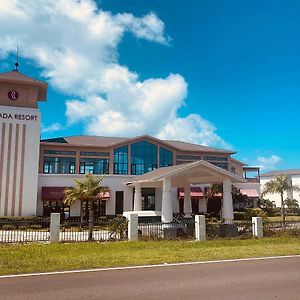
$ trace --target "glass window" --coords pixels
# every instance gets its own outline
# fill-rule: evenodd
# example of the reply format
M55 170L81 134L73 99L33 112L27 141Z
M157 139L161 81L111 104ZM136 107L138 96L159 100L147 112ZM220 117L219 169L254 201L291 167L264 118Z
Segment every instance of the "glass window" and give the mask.
M74 158L70 157L49 157L45 156L44 159L44 166L43 171L44 173L55 174L75 174L75 156Z
M148 172L153 170L157 168L157 146L147 141L141 141L131 145L131 174L134 175L140 175Z
M236 172L235 167L231 167L231 173L236 174Z
M201 160L201 156L199 155L200 156L192 155L176 155L176 159L183 160Z
M124 146L116 149L114 149L114 174L128 174L128 146Z
M155 188L142 188L141 192L142 208L143 212L145 210L155 210Z
M69 151L53 150L44 150L44 154L57 155L76 155L76 151Z
M160 167L165 167L174 165L173 164L173 152L170 151L162 147L160 147Z
M178 165L188 163L192 163L192 161L180 160L176 160L176 164Z
M80 155L83 156L109 156L109 152L92 152L80 151Z
M228 170L228 166L227 163L212 162L209 162L212 164L223 169Z
M83 158L81 159L80 160L80 166L79 170L80 174L90 173L93 174L109 174L109 161L110 160L106 159Z
M211 161L209 160L214 161L227 161L227 157L220 157L210 156L206 156L205 155L204 160Z

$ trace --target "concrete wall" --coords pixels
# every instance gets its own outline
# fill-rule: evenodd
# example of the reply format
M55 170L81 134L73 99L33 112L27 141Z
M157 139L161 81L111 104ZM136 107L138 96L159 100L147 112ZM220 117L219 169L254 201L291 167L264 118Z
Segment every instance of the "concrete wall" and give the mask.
M40 134L40 113L38 109L30 108L25 108L5 106L0 106L0 216L29 216L36 215L36 201L38 177L39 146Z
M113 176L107 175L103 177L102 185L108 187L110 191L110 198L106 204L106 215L115 215L115 197L116 191L124 191L124 211L132 210L132 189L127 187L124 183L131 180L132 176L113 175ZM39 174L38 187L38 195L37 208L38 214L42 214L42 204L41 197L42 187L67 187L75 185L75 179L82 179L85 177L83 175L75 174ZM71 214L72 216L80 214L80 207L78 203L71 206Z

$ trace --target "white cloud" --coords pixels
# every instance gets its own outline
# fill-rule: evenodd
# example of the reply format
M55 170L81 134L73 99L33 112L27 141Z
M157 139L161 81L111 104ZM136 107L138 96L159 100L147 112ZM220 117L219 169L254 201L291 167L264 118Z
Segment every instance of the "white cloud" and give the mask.
M171 39L165 34L165 25L153 11L142 17L137 17L129 13L113 14L98 7L93 0L26 0L1 1L0 8L0 56L5 56L14 51L17 44L21 45L21 55L36 62L44 70L43 74L48 80L52 86L72 97L66 104L66 117L69 125L83 123L86 132L90 134L130 136L145 134L151 134L162 138L177 139L213 146L230 147L217 134L214 126L199 115L193 114L183 117L178 117L178 109L182 106L187 95L187 84L184 78L178 74L170 74L165 78L152 78L142 81L136 73L118 63L118 46L126 32L132 33L135 37L162 44L167 45Z
M63 127L60 123L56 122L50 125L45 127L46 126L42 125L42 130L41 128L42 133L50 133L59 131L63 129Z
M277 165L281 162L282 159L278 156L276 155L272 155L268 157L260 156L258 156L256 160L257 161L256 165L260 166L262 170L267 171L267 170L271 170L275 169Z

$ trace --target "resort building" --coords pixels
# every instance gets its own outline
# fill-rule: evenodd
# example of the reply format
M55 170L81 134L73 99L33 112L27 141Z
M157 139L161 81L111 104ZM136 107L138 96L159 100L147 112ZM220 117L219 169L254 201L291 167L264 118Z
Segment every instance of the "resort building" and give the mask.
M275 178L275 176L287 176L289 181L290 186L291 185L300 186L300 169L292 169L288 170L284 170L272 171L265 173L261 175L261 189L262 191L264 187L267 182ZM264 198L274 202L276 204L276 208L281 206L281 198L280 194L265 194ZM286 193L284 193L284 199L294 199L298 201L299 204L300 202L300 192L298 191L289 191Z
M160 215L164 221L171 221L174 214L182 213L186 216L213 211L222 211L223 219L229 223L233 220L233 207L231 191L232 184L256 203L260 193L259 168L250 167L231 156L237 153L231 150L216 149L182 141L162 140L146 135L131 138L90 136L69 136L40 140L40 113L37 105L38 101L45 101L47 93L47 84L28 77L16 71L0 74L0 216L48 215L52 212L60 212L67 216L75 217L87 213L87 203L79 201L70 207L63 207L64 188L74 186L74 180L82 178L87 173L104 176L102 184L109 190L102 200L95 203L96 216L110 216L119 215L129 211L146 212L151 212L155 215ZM208 201L205 190L213 183L223 183L223 192Z

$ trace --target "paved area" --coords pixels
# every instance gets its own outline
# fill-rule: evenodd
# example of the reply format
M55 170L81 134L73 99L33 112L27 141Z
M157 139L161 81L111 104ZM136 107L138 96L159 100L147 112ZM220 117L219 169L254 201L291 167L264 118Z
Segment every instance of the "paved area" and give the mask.
M140 299L144 300L151 299L229 299L233 300L254 299L291 299L296 300L300 299L300 257L288 258L248 261L226 262L210 264L176 266L92 272L24 277L0 278L0 299L8 299L12 300L41 299L45 300L52 299Z

